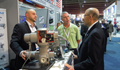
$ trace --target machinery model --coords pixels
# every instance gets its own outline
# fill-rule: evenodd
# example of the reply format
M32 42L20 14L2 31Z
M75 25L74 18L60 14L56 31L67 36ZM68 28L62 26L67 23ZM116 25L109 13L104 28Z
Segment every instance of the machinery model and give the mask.
M28 33L24 35L24 39L26 43L27 42L29 45L30 46L31 46L31 43L36 43L39 47L39 51L27 51L27 54L25 54L27 58L36 58L34 59L39 61L39 65L42 66L44 66L50 64L50 62L54 60L55 58L60 59L64 58L63 54L64 56L64 54L62 45L61 47L60 44L60 37L64 39L66 39L64 37L60 36L59 36L57 31L48 31L47 28L42 28L38 29L35 33ZM65 49L67 48L65 47L63 48ZM69 45L66 46L69 47ZM31 48L28 49L30 50Z

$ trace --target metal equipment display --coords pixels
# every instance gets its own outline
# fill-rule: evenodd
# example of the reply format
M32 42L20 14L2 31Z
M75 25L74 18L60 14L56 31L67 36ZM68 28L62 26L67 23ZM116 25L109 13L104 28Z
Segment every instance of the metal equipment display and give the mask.
M61 36L59 36L57 31L48 31L47 28L42 28L38 29L35 33L28 33L24 35L24 39L26 43L27 42L29 44L30 47L32 42L33 43L34 43L38 44L39 48L39 51L30 51L31 49L31 47L29 49L30 50L26 52L28 53L26 54L25 54L28 60L29 59L35 59L23 67L23 69L31 70L35 69L33 70L40 70L38 69L45 70L49 70L52 65L54 65L54 64L57 58L57 60L64 60L64 56L65 52L67 52L69 48L70 44L69 46L69 43L66 44L68 44L67 46L63 47L60 45L60 38L64 39L65 40L65 38ZM66 41L67 43L67 39Z

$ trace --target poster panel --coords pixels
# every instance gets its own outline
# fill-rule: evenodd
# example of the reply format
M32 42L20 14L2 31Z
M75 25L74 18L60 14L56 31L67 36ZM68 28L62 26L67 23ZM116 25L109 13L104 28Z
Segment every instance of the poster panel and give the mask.
M7 33L7 29L6 16L6 9L4 9L0 8L0 68L3 68L9 65L8 52L8 42Z

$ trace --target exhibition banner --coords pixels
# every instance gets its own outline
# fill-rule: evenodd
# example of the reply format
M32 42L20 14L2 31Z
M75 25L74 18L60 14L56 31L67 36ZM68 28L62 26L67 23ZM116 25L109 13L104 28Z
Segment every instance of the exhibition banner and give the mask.
M0 8L0 69L5 67L9 65L8 52L8 41L7 32L7 28L6 15L6 9L4 9Z

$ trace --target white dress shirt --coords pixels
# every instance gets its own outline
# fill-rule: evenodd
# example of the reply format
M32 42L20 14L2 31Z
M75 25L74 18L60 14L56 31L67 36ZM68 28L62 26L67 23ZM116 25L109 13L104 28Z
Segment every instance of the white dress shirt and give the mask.
M27 24L28 24L31 31L32 32L34 32L38 30L34 27L36 26L32 27L32 26L26 19ZM39 46L36 44L35 43L36 49L37 50L39 50ZM35 24L35 23L34 22L34 24Z
M32 27L32 25L26 20L27 23L32 33L33 32L37 31L38 30L34 27L36 26ZM37 50L39 50L39 46L36 44L35 43L36 49ZM21 57L21 53L24 51L21 51L20 54Z

